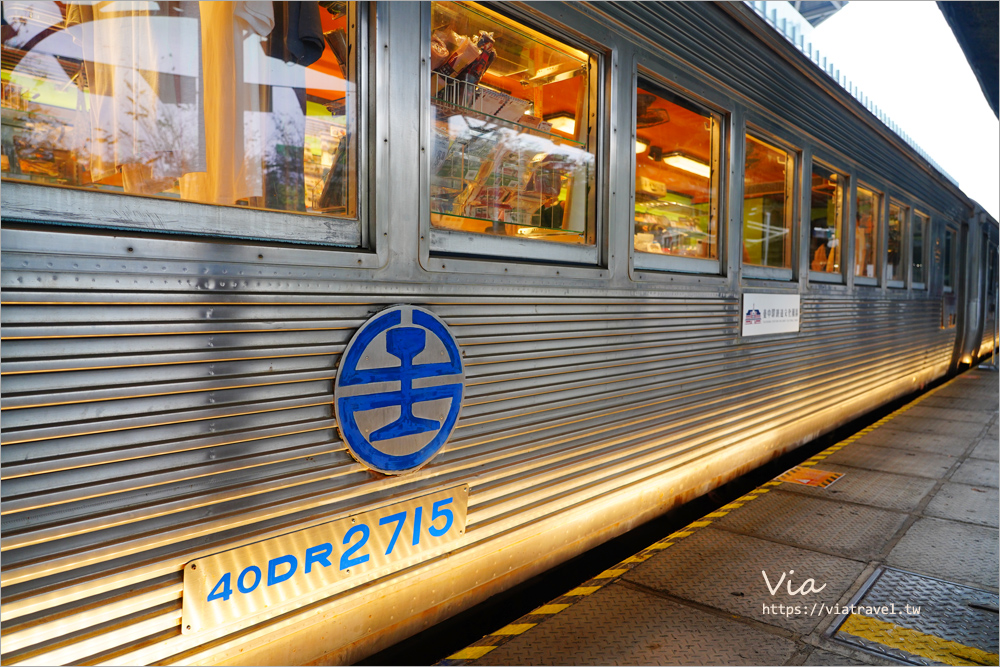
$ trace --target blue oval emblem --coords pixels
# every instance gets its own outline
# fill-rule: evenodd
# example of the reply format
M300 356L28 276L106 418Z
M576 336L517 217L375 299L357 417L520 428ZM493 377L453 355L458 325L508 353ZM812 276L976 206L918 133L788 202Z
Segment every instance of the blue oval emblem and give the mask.
M458 419L464 393L464 371L458 343L443 321L429 311L415 306L401 305L380 312L365 323L351 340L342 356L334 388L336 418L343 438L353 456L364 465L386 474L399 474L415 470L431 459L447 441Z

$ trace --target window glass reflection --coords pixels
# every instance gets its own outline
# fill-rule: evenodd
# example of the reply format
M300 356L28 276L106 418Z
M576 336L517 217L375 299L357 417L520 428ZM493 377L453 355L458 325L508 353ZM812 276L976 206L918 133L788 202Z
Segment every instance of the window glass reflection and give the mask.
M880 194L858 186L856 202L855 271L856 276L875 278L878 254L877 249L877 231L879 226L881 198Z
M905 280L903 265L903 236L908 209L891 201L889 214L887 244L887 280L894 281Z
M847 180L845 176L830 169L821 164L814 162L812 166L810 205L810 269L817 272L837 274L841 273L842 225L845 191Z
M352 46L355 40L348 16L354 8L345 2L38 2L4 2L3 61L3 178L53 185L82 186L137 195L156 195L192 201L354 217L356 213L355 78Z
M745 264L782 268L791 268L792 248L792 172L792 157L788 152L747 135L746 142L743 218L743 260Z
M955 250L954 235L952 229L946 230L943 263L943 286L950 289L953 287L953 254Z
M591 121L591 60L585 53L470 3L432 3L431 66L431 93L434 118L430 194L433 227L477 233L580 244L595 242L594 205L595 154L594 125Z
M912 282L917 283L925 283L925 269L924 264L925 260L924 239L925 232L929 227L929 219L925 216L919 213L915 213L913 220L912 245L911 257L912 271Z
M634 247L637 252L712 259L717 259L718 157L719 116L699 109L696 105L663 90L654 91L648 83L637 89Z

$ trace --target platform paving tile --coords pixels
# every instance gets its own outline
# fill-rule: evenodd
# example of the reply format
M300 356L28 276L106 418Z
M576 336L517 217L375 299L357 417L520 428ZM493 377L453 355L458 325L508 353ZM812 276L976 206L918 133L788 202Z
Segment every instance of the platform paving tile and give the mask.
M480 665L540 664L796 664L819 665L898 664L904 659L873 641L866 652L823 636L831 616L815 605L837 606L862 585L872 566L882 565L997 593L1000 544L1000 476L996 373L975 372L962 375L847 444L814 459L814 469L845 474L826 490L788 483L761 488L731 510L711 514L628 561L604 587L582 588L578 603L549 605L560 610L522 633L498 631L505 639L473 661ZM800 587L811 579L814 591L803 595ZM927 661L914 655L912 662L925 665Z
M879 658L872 656L868 658L868 662L853 658L843 656L828 650L817 648L812 651L803 664L807 666L844 665L866 665L870 664L879 665L897 665L901 662Z
M970 455L971 458L983 460L996 461L1000 458L1000 442L995 438L987 436L979 442Z
M966 410L984 411L992 413L996 413L998 407L996 397L984 397L965 395L960 397L954 396L944 396L937 394L933 394L923 400L920 405L924 406Z
M812 487L799 484L787 483L781 485L781 491L801 494L822 499L855 503L886 509L907 512L912 512L936 484L935 480L926 478L891 474L886 472L870 471L852 467L821 462L813 469L840 473L844 475L827 488Z
M909 412L894 418L891 423L894 429L908 431L916 433L931 433L961 438L972 439L978 437L986 426L986 422L964 422L944 420L933 417L926 417L910 416Z
M836 604L865 568L863 563L712 528L705 528L682 540L624 575L623 579L664 593L768 624L803 633L811 632L824 617L811 606L818 603ZM816 589L822 588L821 592L808 595L788 595L789 576L795 592L810 578L814 578Z
M996 371L990 370L986 370L978 371L968 372L958 376L959 382L955 384L965 384L990 390L997 394L996 385L997 376Z
M836 640L854 644L860 638L885 640L882 645L895 651L905 652L904 659L916 649L926 657L942 654L946 652L925 643L918 635L933 637L995 655L1000 647L997 626L997 593L891 568L882 568L872 586L866 590L856 604L866 609L859 614L868 618L842 619L853 628L845 631L839 617L837 631L833 635ZM901 636L909 635L912 641L900 642ZM896 628L906 629L897 634Z
M930 434L899 430L891 428L892 422L866 434L857 440L855 444L866 446L890 447L912 451L934 453L949 456L961 456L973 442L975 438L955 438L944 435Z
M951 482L943 485L924 510L924 515L1000 528L1000 497L997 489L986 486L977 486Z
M997 562L1000 557L998 550L998 531L992 528L933 518L919 518L907 531L885 559L887 565L955 582L981 586L996 591L998 584Z
M914 418L927 418L936 420L953 421L985 426L993 417L995 410L976 410L948 408L929 406L922 403L905 412L905 417Z
M827 462L872 470L937 479L941 479L957 461L956 457L926 452L916 452L897 448L861 445L860 441L835 453L826 459Z
M477 665L719 665L781 665L788 661L798 648L796 642L752 626L618 584L611 584L477 660Z
M997 488L1000 484L1000 462L970 458L962 463L949 479L953 482L962 483L976 486Z
M994 375L991 382L987 381L972 382L968 381L958 381L935 392L935 396L955 398L972 398L976 400L988 399L997 396L996 376Z
M816 498L775 490L758 499L749 507L740 512L736 512L717 522L715 526L731 531L861 560L870 560L878 556L904 523L908 515L892 511Z

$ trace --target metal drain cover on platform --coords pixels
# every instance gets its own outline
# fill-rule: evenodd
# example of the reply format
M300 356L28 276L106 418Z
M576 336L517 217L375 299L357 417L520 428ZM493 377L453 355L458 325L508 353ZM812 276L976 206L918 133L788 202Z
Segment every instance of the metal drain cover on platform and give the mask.
M821 488L826 488L845 475L844 473L834 472L799 466L795 466L776 478L779 481Z
M961 665L976 664L997 665L998 659L998 594L891 568L879 568L831 626L828 635L834 640L906 663L924 665L940 664Z

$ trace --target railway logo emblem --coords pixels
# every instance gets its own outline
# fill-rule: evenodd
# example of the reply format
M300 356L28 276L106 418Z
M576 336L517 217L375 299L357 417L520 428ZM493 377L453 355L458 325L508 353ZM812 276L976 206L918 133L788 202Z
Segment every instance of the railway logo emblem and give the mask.
M751 309L747 310L745 324L761 324L762 321L761 312L754 307L751 307Z
M400 305L381 311L366 322L354 336L343 353L334 388L334 405L340 432L352 455L365 466L386 474L400 474L412 471L427 463L447 441L457 421L464 393L464 370L458 344L445 323L432 313L416 306Z

